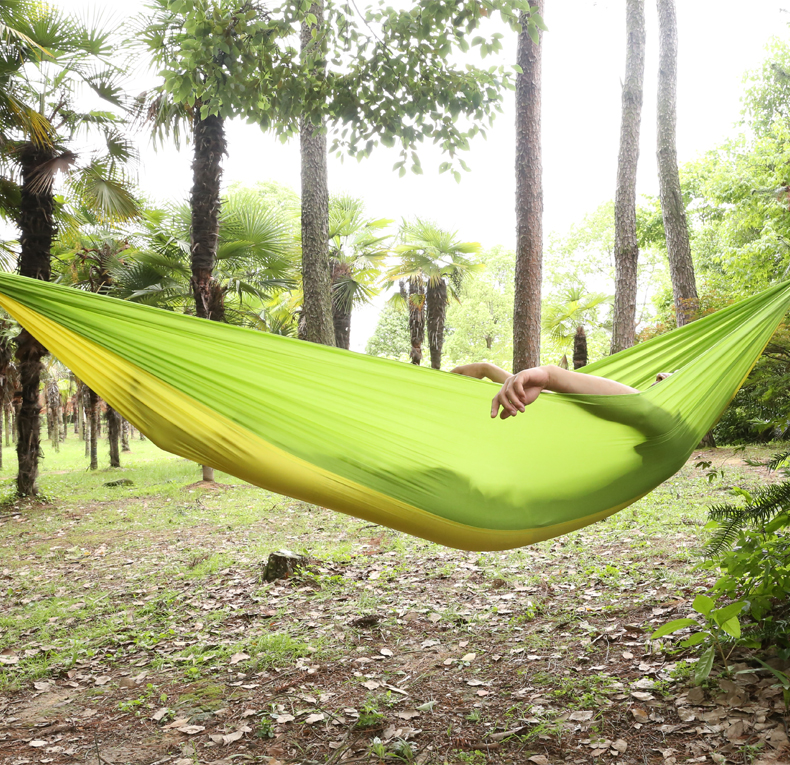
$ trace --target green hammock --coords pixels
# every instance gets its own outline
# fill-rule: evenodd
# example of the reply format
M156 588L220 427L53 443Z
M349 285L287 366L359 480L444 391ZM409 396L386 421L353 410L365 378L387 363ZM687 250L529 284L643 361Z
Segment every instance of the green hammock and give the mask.
M784 283L684 327L586 367L585 372L612 378L640 389L641 393L618 396L543 394L525 413L504 421L488 417L495 384L182 315L7 274L0 274L0 304L88 385L161 448L234 475L263 488L346 513L447 545L470 550L508 549L550 538L600 520L636 501L677 471L732 399L790 306L790 283ZM657 372L676 371L671 378L651 388Z

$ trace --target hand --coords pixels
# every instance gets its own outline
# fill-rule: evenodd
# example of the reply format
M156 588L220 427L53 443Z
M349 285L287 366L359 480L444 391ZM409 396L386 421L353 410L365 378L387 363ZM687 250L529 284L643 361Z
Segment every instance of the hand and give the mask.
M451 373L472 377L478 379L483 379L485 376L485 367L484 363L472 363L468 364L462 365L451 370Z
M501 406L501 420L525 411L525 407L536 400L541 391L545 389L549 382L549 373L545 368L537 367L522 371L508 378L492 401L491 418L497 417Z

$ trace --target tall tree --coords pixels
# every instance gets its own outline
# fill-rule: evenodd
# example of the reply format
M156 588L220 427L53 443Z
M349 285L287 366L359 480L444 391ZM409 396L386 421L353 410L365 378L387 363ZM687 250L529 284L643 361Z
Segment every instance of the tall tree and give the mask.
M463 242L456 239L456 233L444 230L430 222L418 219L402 224L399 236L401 243L394 250L400 257L400 263L389 270L386 277L389 283L404 279L409 282L409 303L410 309L423 284L425 298L424 302L426 313L431 365L435 369L440 369L443 348L448 294L456 298L464 276L479 269L480 265L467 257L480 251L479 243ZM412 332L413 351L415 337Z
M615 290L611 354L634 345L636 319L638 247L636 216L636 185L644 75L645 35L644 0L626 0L626 60L625 79L622 90L622 109L616 192L615 197Z
M529 24L527 16L522 14L522 28L518 36L517 63L521 70L516 79L516 217L517 221L514 314L513 372L540 364L541 287L542 277L543 233L542 229L543 203L541 129L542 21L540 27ZM537 0L531 9L542 19L544 0Z
M327 345L336 344L332 313L331 279L328 248L329 230L329 200L327 154L327 138L322 110L309 109L300 119L301 192L302 271L304 297L299 328L299 338ZM324 20L323 0L317 0L310 8L311 18L303 20L301 30L301 52L304 65L311 71L316 88L320 88L326 76L326 36L322 31Z
M10 90L20 103L36 104L38 120L23 120L11 128L0 145L0 176L4 177L2 197L6 212L8 201L18 200L16 219L20 232L19 274L47 281L51 277L50 249L56 228L56 205L52 181L57 170L70 170L69 191L85 205L108 217L127 218L136 215L137 206L129 190L124 168L134 154L120 130L121 118L108 111L81 110L79 92L87 87L111 106L120 107L122 94L118 86L119 69L111 63L114 51L109 31L88 26L48 5L30 4L18 28L24 39L36 42L18 48L13 54L24 66L4 70ZM41 361L47 350L23 329L17 340L17 356L21 390L17 448L19 463L17 490L22 497L37 494L36 478L41 454L39 433ZM91 128L101 137L105 152L97 152L83 163L73 150L76 138ZM45 123L52 126L51 142L42 141L39 126ZM0 113L0 125L9 126L13 120ZM0 103L0 110L8 107L7 103Z
M425 138L442 147L449 159L440 165L440 173L451 169L460 180L456 165L467 169L463 161L455 157L457 150L467 148L469 139L484 130L499 107L502 90L510 81L492 68L487 70L454 62L472 47L477 47L482 57L501 49L499 32L487 39L478 33L485 18L497 12L516 29L519 11L525 28L534 32L541 22L527 0L498 0L483 7L474 0L463 0L448 5L419 3L399 10L376 3L360 14L352 4L313 5L302 29L302 57L309 76L304 78L310 95L302 121L303 241L306 246L303 275L305 300L302 335L309 339L326 338L327 305L324 243L326 220L319 215L327 195L325 161L317 159L324 140L315 134L330 125L341 128L334 133L333 149L343 149L359 159L370 153L377 140L388 146L400 144L401 158L394 167L404 174L408 163L416 173L423 172L415 149ZM465 128L464 118L471 118Z
M658 146L657 150L660 196L677 322L679 327L696 318L699 303L684 202L682 197L677 160L676 131L677 50L678 46L676 8L674 0L657 0L659 27L659 61L657 131Z
M192 218L190 232L191 287L197 316L218 321L224 320L223 288L214 277L218 240L222 159L226 152L225 121L235 115L255 119L260 109L258 102L264 98L256 86L261 74L261 58L273 64L271 38L277 38L278 27L265 11L248 0L201 0L188 4L166 0L153 0L153 16L144 18L142 24L142 41L152 59L152 64L161 70L164 80L149 99L141 98L141 108L161 134L175 134L185 121L191 128L193 143L193 181L190 199ZM213 468L203 465L203 481L213 481Z

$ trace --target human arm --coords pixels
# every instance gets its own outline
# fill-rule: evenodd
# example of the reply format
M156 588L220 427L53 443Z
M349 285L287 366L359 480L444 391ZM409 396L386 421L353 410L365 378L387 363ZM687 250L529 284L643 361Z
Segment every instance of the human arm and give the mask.
M560 393L583 394L617 395L636 393L636 389L606 378L575 372L552 365L548 365L524 370L507 378L499 392L492 401L491 418L499 416L503 419L525 411L525 407L534 402L543 389Z
M473 377L479 379L487 378L495 382L503 383L512 375L503 369L493 364L486 362L478 362L459 366L453 369L452 373Z

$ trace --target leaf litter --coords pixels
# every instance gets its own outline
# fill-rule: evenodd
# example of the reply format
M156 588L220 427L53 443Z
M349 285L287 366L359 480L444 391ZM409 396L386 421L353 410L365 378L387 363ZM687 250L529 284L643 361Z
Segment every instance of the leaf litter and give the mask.
M473 554L447 549L246 487L234 486L201 497L194 524L171 533L141 525L121 542L107 519L132 512L131 503L155 514L158 498L109 500L75 508L65 500L31 509L0 522L3 626L0 761L14 765L37 763L267 762L355 762L404 761L403 751L417 763L640 763L730 762L779 763L788 761L787 719L781 691L745 652L734 658L733 678L719 676L703 688L689 685L692 655L672 654L672 644L651 643L646 637L662 622L685 615L702 583L690 571L691 550L697 546L697 526L683 519L703 517L707 489L689 467L632 510L564 538L512 552ZM319 550L308 568L285 580L262 583L263 543L279 528L292 549ZM257 501L257 517L234 526L234 511ZM93 629L96 620L107 620L111 629Z

